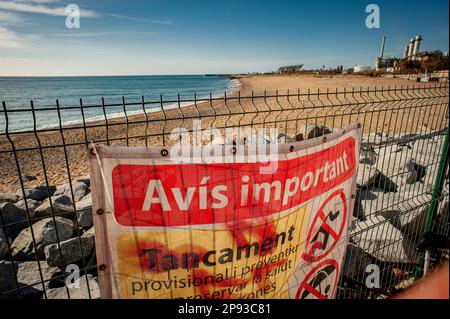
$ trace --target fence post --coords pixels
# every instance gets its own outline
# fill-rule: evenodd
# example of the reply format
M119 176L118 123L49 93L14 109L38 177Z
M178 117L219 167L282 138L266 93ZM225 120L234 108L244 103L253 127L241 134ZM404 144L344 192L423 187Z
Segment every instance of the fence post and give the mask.
M427 232L431 230L434 219L437 209L439 200L442 194L442 190L444 182L444 178L446 167L448 164L448 156L449 132L449 128L447 128L444 142L437 172L437 174L433 188L432 199L428 208L428 212L426 218L424 226L423 233ZM423 273L424 257L424 252L420 252L418 258L415 271L414 280L417 280L421 278Z

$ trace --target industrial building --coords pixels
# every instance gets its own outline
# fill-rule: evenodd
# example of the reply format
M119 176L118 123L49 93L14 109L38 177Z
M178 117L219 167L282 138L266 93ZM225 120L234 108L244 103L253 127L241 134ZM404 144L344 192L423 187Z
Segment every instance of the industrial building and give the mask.
M377 57L375 64L375 68L377 71L381 71L392 72L397 69L398 65L401 60L400 58L393 57L389 57L385 58L384 55L385 46L386 42L386 38L387 37L383 36L381 47L381 49L379 57Z
M371 67L368 66L358 65L354 67L353 68L353 72L356 73L366 72L371 70Z
M399 63L403 58L391 57L384 58L384 52L386 41L385 35L382 40L381 49L379 57L377 57L375 64L375 69L378 71L394 72L398 67ZM415 36L417 37L412 38L405 48L404 51L403 59L408 59L409 61L414 60L421 60L420 49L420 45L423 38L419 35Z
M283 74L299 72L303 68L303 64L299 65L295 65L287 66L280 67L278 70L278 73Z
M414 38L411 38L410 42L409 44L405 46L404 54L404 58L410 60L419 60L421 59L420 54L420 46L422 39L423 41L422 36L418 35Z

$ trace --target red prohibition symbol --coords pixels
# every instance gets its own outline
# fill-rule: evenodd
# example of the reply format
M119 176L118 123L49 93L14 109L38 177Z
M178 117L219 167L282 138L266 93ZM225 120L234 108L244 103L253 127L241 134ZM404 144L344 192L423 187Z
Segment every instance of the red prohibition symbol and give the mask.
M302 254L302 258L309 263L315 262L320 260L329 254L338 243L346 224L347 214L347 209L346 198L342 188L333 193L327 198L318 211L308 231L305 247L305 253ZM341 225L329 225L334 221L339 222ZM318 238L320 237L324 238L321 240ZM321 250L323 252L316 253Z
M313 268L306 276L300 285L298 289L296 294L295 299L305 299L309 297L313 297L319 299L329 299L333 298L336 290L339 277L339 265L337 261L333 260L325 260L320 263Z

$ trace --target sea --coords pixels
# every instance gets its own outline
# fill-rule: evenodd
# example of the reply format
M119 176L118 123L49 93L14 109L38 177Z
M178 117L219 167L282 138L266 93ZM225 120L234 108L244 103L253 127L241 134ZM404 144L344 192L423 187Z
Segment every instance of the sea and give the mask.
M221 96L240 86L239 82L222 75L163 75L161 76L100 76L78 77L0 77L0 101L6 105L7 115L4 111L2 104L0 108L0 133L15 132L34 130L34 124L38 130L59 126L59 118L55 100L58 100L60 108L70 107L70 109L60 110L61 121L63 125L82 123L83 119L79 101L82 99L84 117L86 122L104 119L103 107L88 107L92 105L102 105L102 97L105 104L118 104L114 106L104 108L108 119L125 116L122 104L122 97L126 103L137 103L137 105L127 105L125 110L127 115L139 114L144 112L141 102L143 96L145 102L159 101L162 94L163 101L172 101L172 103L163 103L164 110L177 106L178 97L182 100L193 100L196 93L196 99ZM151 104L145 106L147 112L161 110L160 104ZM183 107L194 104L192 102L184 102L179 105ZM35 119L34 121L31 106L32 100L35 111Z

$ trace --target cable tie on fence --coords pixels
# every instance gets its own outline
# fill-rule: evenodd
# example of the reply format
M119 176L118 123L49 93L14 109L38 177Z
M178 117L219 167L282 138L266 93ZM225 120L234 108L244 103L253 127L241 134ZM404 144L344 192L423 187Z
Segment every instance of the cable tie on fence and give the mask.
M110 199L110 195L106 187L107 184L105 174L102 166L101 161L99 157L97 148L96 147L94 142L91 142L91 145L94 151L100 171L101 176L105 190L106 197L111 211L113 211L113 207L111 197Z

